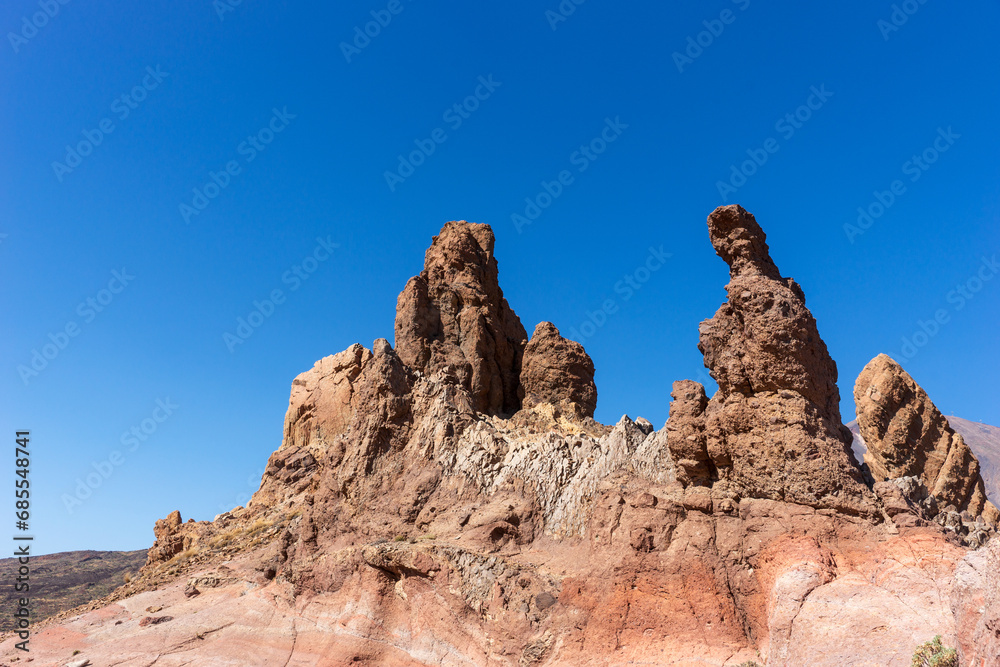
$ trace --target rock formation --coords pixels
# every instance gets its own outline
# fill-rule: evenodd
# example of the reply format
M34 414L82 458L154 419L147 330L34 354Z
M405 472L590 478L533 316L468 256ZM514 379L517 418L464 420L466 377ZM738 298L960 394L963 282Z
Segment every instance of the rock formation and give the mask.
M867 449L864 459L876 481L912 476L918 478L943 509L950 505L958 513L967 512L973 517L982 516L993 528L997 527L1000 513L987 499L978 461L961 436L955 432L921 387L890 357L881 353L865 366L857 380L854 391L859 429Z
M751 214L738 205L717 208L708 218L709 235L718 255L730 265L729 298L712 319L701 323L699 348L719 388L705 410L707 452L719 478L731 481L747 495L797 503L817 508L834 508L853 513L869 513L871 509L858 467L850 451L851 436L840 418L836 365L819 335L815 320L806 307L802 289L791 278L782 278L770 256L764 233Z
M178 512L156 524L156 543L142 574L102 603L38 632L38 664L65 664L73 649L95 664L144 664L173 659L179 664L310 665L480 665L494 667L629 664L714 665L906 666L916 646L940 634L947 644L988 641L997 612L995 597L985 599L979 561L966 560L953 598L954 572L968 552L953 535L924 517L923 483L912 478L882 483L878 497L861 484L838 413L835 369L795 282L780 277L754 218L738 207L725 207L709 217L711 239L731 268L728 303L701 328L701 348L721 390L709 401L701 385L688 381L674 383L668 424L658 431L645 419L624 416L612 427L591 419L596 401L593 365L581 346L563 339L552 324L540 323L530 342L499 290L492 232L485 225L449 222L427 252L425 270L407 284L397 303L395 351L384 338L325 358L293 381L282 444L269 460L260 489L249 503L208 522L182 523ZM0 659L15 654L9 639L0 645Z
M707 451L705 428L705 413L708 403L704 388L700 383L688 380L673 382L669 418L666 426L668 447L676 468L677 480L685 485L709 486L718 477Z
M594 364L580 343L563 338L556 327L550 322L541 322L536 328L524 352L520 377L520 396L523 407L528 408L541 404L551 404L562 412L581 418L586 417L593 418L597 402L597 391L594 379Z
M455 374L460 385L472 393L474 409L484 413L511 415L520 407L518 388L522 356L527 336L519 319L509 307L498 284L498 266L493 254L495 237L489 225L448 222L426 252L423 272L409 281L398 299L395 328L396 348L401 359L410 367L427 375L443 370Z

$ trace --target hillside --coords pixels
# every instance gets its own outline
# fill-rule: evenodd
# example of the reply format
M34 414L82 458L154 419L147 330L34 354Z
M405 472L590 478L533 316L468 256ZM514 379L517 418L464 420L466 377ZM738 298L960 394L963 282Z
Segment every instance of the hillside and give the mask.
M31 585L30 596L36 623L51 616L105 596L124 583L125 573L135 575L146 560L146 550L125 552L107 551L75 551L32 557ZM15 580L18 565L16 557L0 559L0 575L6 583ZM4 609L16 609L16 601L24 593L16 593L11 585L5 585L2 598ZM13 618L6 613L0 619L0 632L13 631Z

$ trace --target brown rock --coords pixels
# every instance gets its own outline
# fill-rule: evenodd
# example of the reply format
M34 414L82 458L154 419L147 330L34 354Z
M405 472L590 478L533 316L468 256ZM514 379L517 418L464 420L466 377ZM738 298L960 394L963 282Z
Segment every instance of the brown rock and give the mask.
M736 208L737 225L712 227L720 252L735 268L730 301L702 332L709 366L724 379L711 402L697 383L675 383L669 426L656 432L648 422L624 417L612 429L587 419L549 420L556 403L587 390L565 362L533 372L533 352L526 354L526 388L547 401L506 420L477 407L474 389L488 374L504 375L495 355L465 356L466 338L411 338L399 356L384 339L326 359L293 386L283 445L271 460L254 501L209 523L182 524L179 513L157 523L155 552L177 540L200 548L143 574L90 611L72 613L41 630L36 661L56 665L79 644L97 664L150 663L183 649L182 659L196 664L427 665L590 665L660 663L727 667L749 662L832 667L863 664L906 667L916 646L939 633L946 644L993 650L995 562L967 560L953 599L954 570L967 554L956 538L920 516L931 509L954 529L972 531L966 514L933 506L920 479L902 479L880 484L885 510L896 521L870 521L842 450L833 390L808 374L835 381L835 371L797 291L777 273L758 227ZM162 629L115 623L142 607L151 615L161 607L184 610ZM482 305L456 305L469 284L439 291L455 313L481 313ZM563 343L546 333L538 337L539 361ZM452 272L482 273L431 247ZM747 345L781 366L767 367L741 357ZM430 296L402 304L413 314L432 312ZM453 222L451 247L479 228ZM415 372L407 359L425 343L428 353ZM754 310L769 297L785 315ZM472 249L469 261L493 263L492 255ZM14 653L15 636L0 642L0 652ZM404 319L407 336L419 327L419 319ZM189 581L202 590L188 599Z
M751 214L738 205L717 208L708 218L710 237L717 252L730 266L729 299L710 320L701 323L699 348L720 388L706 408L706 449L719 477L737 484L747 496L780 499L813 507L835 508L852 513L869 513L871 509L859 469L850 452L851 434L841 423L836 365L819 335L815 320L806 307L802 289L791 279L781 277L769 254L764 233Z
M146 627L152 625L156 625L173 620L173 617L169 616L163 616L155 617L147 616L140 620L139 625L141 627Z
M714 467L709 457L706 445L705 424L705 413L708 403L704 388L700 383L688 380L673 382L671 396L673 400L670 406L669 417L666 427L668 447L676 468L677 481L685 485L710 485L714 476Z
M520 408L518 390L521 360L527 337L521 322L507 303L499 286L497 260L493 257L494 235L489 225L457 221L447 223L426 252L423 271L408 282L398 299L395 327L396 347L402 362L428 376L443 370L456 376L460 385L471 392L476 409L484 413L510 415Z
M968 511L973 517L983 516L993 527L997 527L998 511L987 499L978 461L961 436L955 432L921 387L889 356L881 354L866 365L859 376L854 389L859 429L867 449L863 457L876 481L911 476L919 478L942 506L954 505L958 513Z
M556 327L550 322L543 322L537 325L532 336L525 349L520 376L519 396L522 400L522 407L529 408L541 404L551 404L564 413L580 418L593 417L597 401L597 390L594 381L595 368L592 361L580 343L563 338Z

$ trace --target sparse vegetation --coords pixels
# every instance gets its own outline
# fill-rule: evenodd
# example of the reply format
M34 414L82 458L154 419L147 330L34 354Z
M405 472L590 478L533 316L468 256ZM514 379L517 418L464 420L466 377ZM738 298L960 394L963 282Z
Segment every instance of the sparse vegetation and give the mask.
M736 667L762 667L762 665L761 664L754 661L747 661L743 663L742 663Z
M397 535L394 539L394 541L399 542L405 542L407 539L405 535Z
M912 658L911 667L959 667L957 652L955 649L945 648L942 643L940 634L931 640L918 647Z
M126 572L134 573L145 563L147 553L145 549L129 552L74 551L41 556L32 556L33 575L36 567L39 577L31 581L32 605L32 623L37 623L57 614L106 596L123 584L123 578ZM6 581L14 581L19 564L17 558L0 559L0 573ZM9 609L23 593L16 592L11 584L0 596L0 601ZM0 632L9 632L15 629L13 614L0 617Z

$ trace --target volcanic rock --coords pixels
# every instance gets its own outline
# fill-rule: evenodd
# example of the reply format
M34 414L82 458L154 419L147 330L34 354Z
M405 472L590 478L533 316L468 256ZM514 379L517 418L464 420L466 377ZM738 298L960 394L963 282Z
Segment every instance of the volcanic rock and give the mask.
M1000 513L987 499L978 461L961 436L955 432L924 391L899 364L886 355L880 354L865 366L857 380L854 391L859 429L867 450L863 457L875 480L883 480L911 476L918 477L942 507L952 505L957 513L967 512L973 517L982 516L994 529L998 524Z
M705 422L705 413L708 403L704 388L701 384L690 380L682 380L673 383L669 416L666 426L667 442L670 453L676 467L677 480L685 485L694 485L707 486L717 477L706 447Z
M979 642L993 612L975 605L984 584L970 572L954 613L950 605L955 568L968 553L951 534L924 518L920 480L885 482L886 514L875 521L841 436L833 367L795 283L781 278L768 256L763 234L742 208L713 213L713 241L734 269L729 302L703 327L702 348L721 390L710 402L696 382L675 383L669 423L657 432L647 420L624 416L612 427L587 418L592 379L583 351L543 325L521 363L517 321L500 295L488 227L449 222L428 253L427 270L409 283L397 305L397 351L382 339L322 360L293 384L283 439L252 501L209 522L182 525L179 514L158 523L151 561L136 579L101 603L35 631L38 664L55 664L78 647L99 664L146 664L171 657L194 664L367 666L464 664L502 667L661 664L731 667L753 661L775 665L906 667L915 647L939 634L949 646L960 636ZM170 610L171 623L139 628L132 620L157 607ZM14 637L0 644L0 660L16 654ZM163 560L178 537L186 550ZM517 410L522 379L526 409ZM746 358L745 346L769 362ZM184 596L191 581L201 594Z
M853 513L871 513L871 507L859 468L850 452L851 435L840 419L837 368L817 330L815 319L806 307L803 289L791 278L782 278L770 256L764 233L752 215L738 205L719 207L708 217L709 235L718 255L730 265L729 300L721 306L714 317L701 323L699 348L719 388L706 407L706 447L719 478L734 482L747 496L787 501L818 508L834 508Z
M395 326L396 350L404 363L428 376L444 368L456 376L460 385L472 394L474 409L483 413L511 415L521 407L518 391L521 362L527 335L518 317L509 306L498 283L498 265L493 255L494 234L488 225L457 221L447 223L426 252L423 271L408 282L398 299Z
M593 417L597 402L597 390L594 380L594 364L580 343L563 338L556 327L550 322L543 322L537 325L532 336L525 349L522 364L519 395L522 400L522 407L530 408L540 404L551 404L564 413L578 418Z

